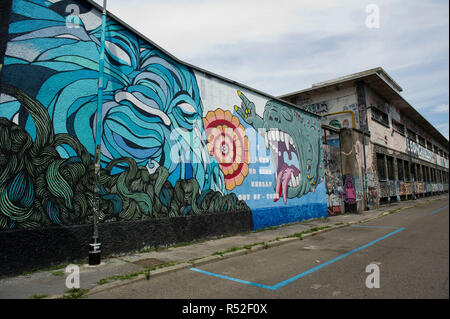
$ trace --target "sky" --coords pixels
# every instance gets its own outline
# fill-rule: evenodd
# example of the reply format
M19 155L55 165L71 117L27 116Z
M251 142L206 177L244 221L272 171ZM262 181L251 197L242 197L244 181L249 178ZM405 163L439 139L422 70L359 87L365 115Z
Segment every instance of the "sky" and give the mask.
M338 0L115 0L108 0L108 10L116 16L182 61L276 96L308 88L313 84L380 66L403 88L402 96L448 139L449 135L449 0L443 0ZM101 4L102 0L94 0Z

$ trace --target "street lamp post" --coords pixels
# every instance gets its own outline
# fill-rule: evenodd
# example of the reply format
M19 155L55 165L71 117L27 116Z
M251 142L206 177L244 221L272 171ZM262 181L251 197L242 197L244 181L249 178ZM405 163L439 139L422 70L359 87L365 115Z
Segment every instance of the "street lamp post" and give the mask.
M98 99L96 118L96 132L95 139L96 137L95 160L94 168L95 180L94 191L95 201L93 214L94 216L93 234L91 242L89 245L89 265L99 265L101 262L101 244L99 238L98 221L100 206L100 200L99 196L100 182L101 154L102 117L103 92L104 84L104 58L105 44L106 22L106 4L107 0L103 0L102 28L101 37L101 41L99 63Z

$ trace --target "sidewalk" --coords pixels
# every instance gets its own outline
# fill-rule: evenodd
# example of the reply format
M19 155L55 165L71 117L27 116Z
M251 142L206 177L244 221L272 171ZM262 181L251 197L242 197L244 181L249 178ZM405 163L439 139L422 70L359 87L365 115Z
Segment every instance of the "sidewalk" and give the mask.
M13 298L17 299L42 298L59 298L63 296L76 298L86 294L90 295L108 289L157 276L193 266L197 266L231 257L249 253L262 249L267 249L322 232L378 218L394 212L412 207L426 204L431 201L448 198L448 194L386 205L376 210L368 211L361 214L349 214L305 221L237 235L233 236L171 246L146 252L108 258L103 260L99 266L80 265L80 290L69 293L65 285L67 274L64 267L59 269L46 270L0 280L0 299Z

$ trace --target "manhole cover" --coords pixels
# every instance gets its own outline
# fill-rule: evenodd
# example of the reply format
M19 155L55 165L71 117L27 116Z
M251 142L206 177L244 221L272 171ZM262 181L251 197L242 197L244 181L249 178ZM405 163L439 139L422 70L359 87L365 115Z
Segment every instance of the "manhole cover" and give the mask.
M161 265L165 263L165 261L160 260L153 258L147 258L149 259L144 259L133 262L134 264L145 267L151 267Z

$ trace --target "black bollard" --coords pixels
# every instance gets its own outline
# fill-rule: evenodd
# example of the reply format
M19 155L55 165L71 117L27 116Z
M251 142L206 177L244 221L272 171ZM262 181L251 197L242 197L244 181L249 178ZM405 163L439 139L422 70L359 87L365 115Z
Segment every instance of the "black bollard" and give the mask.
M101 262L101 244L96 237L92 237L91 243L89 245L89 265L99 265Z

